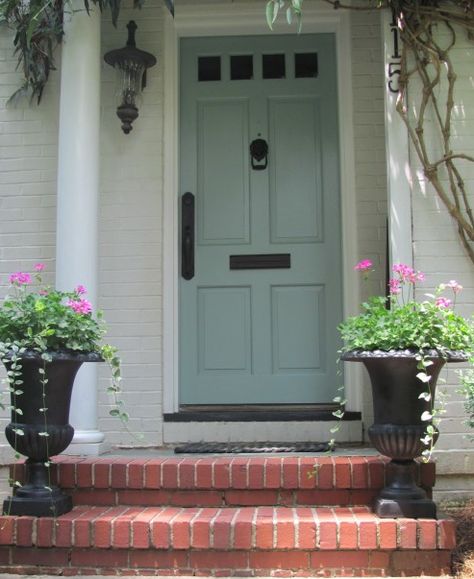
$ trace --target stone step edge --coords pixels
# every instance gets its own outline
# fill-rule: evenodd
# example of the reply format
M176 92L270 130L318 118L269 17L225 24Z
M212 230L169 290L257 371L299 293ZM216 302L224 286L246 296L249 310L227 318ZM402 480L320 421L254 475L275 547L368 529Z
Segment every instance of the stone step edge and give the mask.
M204 551L109 550L101 551L94 549L26 549L0 548L0 573L14 571L23 574L47 573L65 576L90 575L125 575L131 572L157 575L235 576L303 577L308 576L408 576L445 575L450 572L450 551L347 551L343 553L336 551L290 551L274 552L240 551L226 552Z
M210 508L141 507L76 507L69 513L56 518L44 518L4 516L0 518L0 545L15 545L19 547L62 548L72 547L120 550L125 549L150 549L175 550L198 549L222 551L237 550L314 550L318 551L337 550L452 550L455 546L455 525L452 519L380 519L366 507L336 508L302 508L272 507L214 509Z
M63 488L167 489L202 490L249 489L253 490L270 489L378 489L385 485L387 459L379 456L291 457L240 457L178 458L172 457L137 459L119 457L97 458L81 458L65 456L58 456L53 459L52 478ZM435 463L419 463L418 464L418 481L425 489L431 489L435 482ZM23 465L13 465L11 475L14 480L22 481L24 477Z

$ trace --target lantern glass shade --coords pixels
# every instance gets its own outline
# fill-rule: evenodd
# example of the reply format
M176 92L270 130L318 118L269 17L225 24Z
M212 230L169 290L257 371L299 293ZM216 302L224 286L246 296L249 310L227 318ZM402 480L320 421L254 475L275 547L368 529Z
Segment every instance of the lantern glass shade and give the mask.
M151 54L137 48L135 42L135 34L137 27L135 21L130 21L127 26L128 32L128 39L125 47L107 52L104 56L106 62L115 68L118 77L117 84L117 98L118 104L117 111L117 115L122 122L122 130L127 135L132 129L132 122L138 118L138 108L141 103L141 95L142 91L145 86L146 74L146 69L156 65L156 58Z
M117 63L115 67L118 73L119 79L117 85L117 99L119 105L136 106L141 106L141 100L143 75L145 71L145 67L142 63L131 60L127 60L122 63Z

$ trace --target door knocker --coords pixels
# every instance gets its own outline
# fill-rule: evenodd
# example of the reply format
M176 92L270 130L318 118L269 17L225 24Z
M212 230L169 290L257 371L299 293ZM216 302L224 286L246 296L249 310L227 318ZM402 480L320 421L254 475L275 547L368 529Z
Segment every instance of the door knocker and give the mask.
M252 167L253 170L263 170L267 168L268 162L268 144L263 138L259 138L252 141L250 145L250 152Z

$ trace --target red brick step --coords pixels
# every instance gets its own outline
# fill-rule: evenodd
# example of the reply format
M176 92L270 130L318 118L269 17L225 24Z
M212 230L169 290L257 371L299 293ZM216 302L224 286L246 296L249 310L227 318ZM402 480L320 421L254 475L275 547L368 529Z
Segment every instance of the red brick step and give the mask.
M267 457L223 457L199 457L135 459L121 458L87 458L57 457L54 476L60 486L72 494L75 505L90 505L197 506L201 507L242 506L345 506L370 504L384 485L387 459L379 456ZM430 493L434 482L434 464L419 463L419 483Z
M340 508L270 507L219 508L137 507L94 507L78 506L70 513L57 518L2 517L0 528L0 572L45 572L68 575L93 574L131 574L136 573L223 575L251 576L277 574L281 576L304 575L394 575L443 574L449 571L450 553L455 543L453 521L447 520L378 519L367 507Z

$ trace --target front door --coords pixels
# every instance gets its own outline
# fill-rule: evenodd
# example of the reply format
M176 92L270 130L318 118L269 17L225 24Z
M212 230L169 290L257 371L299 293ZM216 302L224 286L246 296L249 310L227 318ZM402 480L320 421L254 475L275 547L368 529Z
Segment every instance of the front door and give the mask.
M341 243L337 96L335 38L333 34L295 35L284 36L193 38L181 40L180 193L192 192L195 202L194 273L180 279L180 403L191 405L330 403L336 391L337 328L342 312ZM256 140L255 149L251 155L250 144Z

